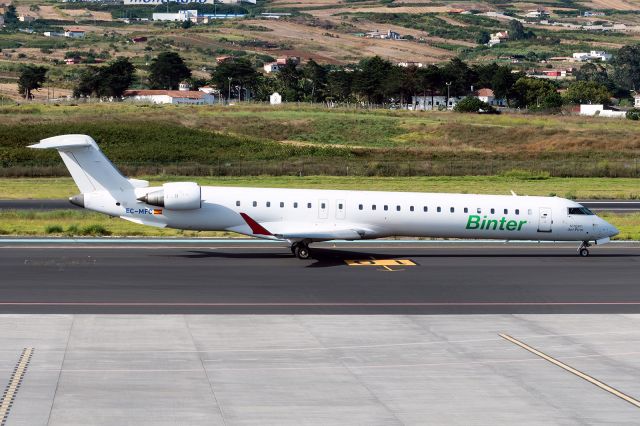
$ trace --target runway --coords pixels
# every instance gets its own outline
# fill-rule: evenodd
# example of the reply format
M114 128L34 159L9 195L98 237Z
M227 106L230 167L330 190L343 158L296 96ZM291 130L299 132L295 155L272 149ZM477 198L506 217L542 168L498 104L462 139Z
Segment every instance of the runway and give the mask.
M322 244L315 245L313 260L301 261L292 256L287 247L257 242L128 241L121 244L103 239L101 244L86 242L9 242L0 240L0 313L24 313L267 314L489 314L532 313L640 313L640 246L636 243L617 243L593 248L589 258L576 257L575 245L562 244L446 243L421 242L391 243L387 242Z
M0 210L48 210L71 209L79 209L79 207L73 205L66 199L39 199L35 200L29 199L18 199L14 200L0 200ZM594 211L607 211L619 213L627 213L640 211L640 201L628 200L578 200L578 202Z

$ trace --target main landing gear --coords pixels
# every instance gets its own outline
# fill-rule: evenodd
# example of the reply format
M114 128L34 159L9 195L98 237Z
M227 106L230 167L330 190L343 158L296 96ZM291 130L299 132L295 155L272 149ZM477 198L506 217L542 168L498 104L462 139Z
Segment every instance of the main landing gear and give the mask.
M305 260L310 258L310 250L308 245L309 244L303 241L299 241L301 242L296 242L291 245L291 250L292 252L298 259Z
M591 245L588 241L583 241L579 247L578 250L578 255L582 257L586 257L589 256L589 252L588 247L592 246Z

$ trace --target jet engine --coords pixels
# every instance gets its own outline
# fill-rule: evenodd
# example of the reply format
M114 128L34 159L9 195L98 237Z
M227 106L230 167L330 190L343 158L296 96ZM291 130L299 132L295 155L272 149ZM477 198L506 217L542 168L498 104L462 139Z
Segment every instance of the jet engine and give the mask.
M197 183L191 182L176 182L174 183L167 183L163 185L162 189L150 192L139 198L138 201L142 201L150 205L163 207L169 210L189 210L201 208L201 188Z

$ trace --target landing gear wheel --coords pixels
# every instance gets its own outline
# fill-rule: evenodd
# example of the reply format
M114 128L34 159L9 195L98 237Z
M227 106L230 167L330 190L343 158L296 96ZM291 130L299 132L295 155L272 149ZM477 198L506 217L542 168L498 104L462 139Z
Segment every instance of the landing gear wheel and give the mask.
M308 246L301 244L300 244L296 246L295 250L295 254L298 259L304 260L309 259L310 255L310 251Z
M579 251L579 255L582 257L586 257L589 256L589 250L586 248L581 248Z

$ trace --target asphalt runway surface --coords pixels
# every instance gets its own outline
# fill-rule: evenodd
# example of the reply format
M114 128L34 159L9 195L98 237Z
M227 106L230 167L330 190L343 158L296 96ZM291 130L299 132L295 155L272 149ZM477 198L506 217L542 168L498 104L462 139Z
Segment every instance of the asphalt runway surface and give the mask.
M71 209L79 209L79 207L73 205L66 199L43 199L39 200L19 199L17 200L0 200L0 210L48 210ZM578 200L579 203L595 211L610 211L620 213L626 213L640 211L640 201L610 200L586 201Z
M416 243L319 244L312 248L315 259L304 261L294 258L287 247L270 244L229 242L110 243L54 243L45 241L29 243L0 242L0 313L100 313L189 314L193 313L294 314L447 314L560 313L640 313L640 245L636 243L611 244L592 248L590 258L576 256L576 244Z

